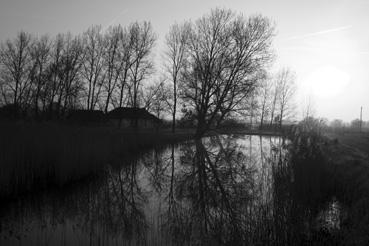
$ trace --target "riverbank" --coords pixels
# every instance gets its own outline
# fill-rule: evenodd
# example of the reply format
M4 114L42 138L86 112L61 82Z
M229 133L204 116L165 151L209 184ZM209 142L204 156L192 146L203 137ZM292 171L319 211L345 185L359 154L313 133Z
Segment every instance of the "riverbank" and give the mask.
M52 186L62 186L98 174L108 165L120 167L133 158L153 148L159 148L166 145L192 139L195 133L195 129L178 129L173 134L170 129L150 130L140 130L136 131L106 126L84 126L49 123L27 123L1 122L0 127L0 197L16 196L19 194ZM218 131L211 131L206 135L223 134L275 135L278 133L263 131L252 131L244 129L223 129Z
M274 130L266 130L248 129L237 128L235 129L219 129L214 131L210 131L210 135L211 133L224 134L231 134L248 135L267 136L282 136L284 133L282 131Z
M342 225L341 229L342 245L369 245L369 160L368 156L369 148L369 142L368 135L361 135L355 134L338 135L336 134L328 134L326 139L327 143L323 145L322 149L331 167L330 174L336 185L336 189L337 199L345 206L345 214L341 217Z
M19 194L52 186L62 186L99 173L108 165L115 166L123 165L129 159L152 148L191 139L194 132L187 130L179 131L175 133L158 131L132 131L103 126L74 126L51 123L17 123L9 122L0 124L0 197L16 196Z

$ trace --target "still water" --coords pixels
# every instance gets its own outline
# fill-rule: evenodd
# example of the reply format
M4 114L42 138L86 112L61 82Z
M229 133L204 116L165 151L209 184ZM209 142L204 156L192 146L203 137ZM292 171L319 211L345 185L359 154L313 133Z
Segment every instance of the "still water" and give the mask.
M294 157L288 147L288 142L279 137L262 137L256 136L222 135L195 141L190 141L153 150L118 168L108 166L100 178L81 184L75 184L65 188L46 190L32 197L17 200L2 208L0 212L0 245L248 245L295 245L324 240L340 228L340 204L329 191L322 189L325 177L318 169L301 167L297 169L294 162L302 164L317 161Z

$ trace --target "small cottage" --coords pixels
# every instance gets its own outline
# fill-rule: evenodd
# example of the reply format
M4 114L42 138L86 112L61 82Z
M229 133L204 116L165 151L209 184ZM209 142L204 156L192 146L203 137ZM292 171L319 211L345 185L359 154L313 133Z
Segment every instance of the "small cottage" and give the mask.
M161 120L143 108L138 108L120 107L108 112L107 117L112 124L118 127L125 128L135 127L140 128L156 128L160 124Z

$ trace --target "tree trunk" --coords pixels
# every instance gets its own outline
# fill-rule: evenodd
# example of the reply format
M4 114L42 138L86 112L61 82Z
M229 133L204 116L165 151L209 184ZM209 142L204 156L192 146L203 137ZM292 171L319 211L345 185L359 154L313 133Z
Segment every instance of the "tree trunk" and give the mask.
M174 82L173 99L173 106L172 123L172 133L175 133L176 117L176 109L177 99L177 95L176 80L172 81Z
M203 117L199 117L198 120L195 136L196 139L200 139L204 135L206 131L206 127L205 118Z
M264 128L263 127L264 115L264 105L263 107L260 121L260 129Z

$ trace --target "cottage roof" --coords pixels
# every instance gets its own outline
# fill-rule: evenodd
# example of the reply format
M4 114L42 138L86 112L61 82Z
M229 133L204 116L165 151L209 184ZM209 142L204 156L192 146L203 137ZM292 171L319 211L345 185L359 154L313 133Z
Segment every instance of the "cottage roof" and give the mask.
M114 109L109 112L108 113L108 118L113 119L144 119L151 120L160 121L157 117L150 113L144 108L136 108L124 107L120 107Z

